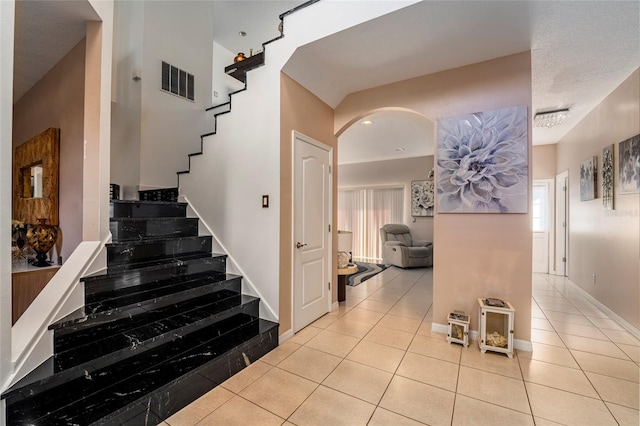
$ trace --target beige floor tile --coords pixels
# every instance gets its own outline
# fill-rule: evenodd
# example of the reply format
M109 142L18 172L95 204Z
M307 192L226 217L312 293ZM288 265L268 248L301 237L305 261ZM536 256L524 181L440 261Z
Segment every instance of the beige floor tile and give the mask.
M400 317L416 319L422 322L429 308L415 308L403 306L395 305L388 313L392 315L398 316Z
M529 425L534 426L533 417L530 415L471 398L461 395L457 395L455 403L452 425L467 426L473 426L482 424L491 425L515 425L522 426Z
M615 418L621 426L638 426L640 423L640 412L636 409L625 407L615 404L609 403L605 403Z
M550 345L561 347L565 346L563 342L560 338L556 332L536 329L531 329L531 341L536 343L540 343Z
M293 423L297 425L320 426L333 425L337 426L342 425L349 426L366 425L375 409L375 405L373 405L353 397L326 387L320 386L293 414L289 420Z
M280 345L276 348L259 359L264 362L268 363L272 365L276 365L301 347L301 345L288 341Z
M589 372L585 373L597 391L601 398L605 401L635 409L640 406L640 387L638 383L605 376L595 373Z
M575 307L569 302L554 302L556 303L551 303L544 305L540 304L541 309L547 314L552 311L555 312L559 312L569 314L579 315L583 313Z
M555 331L555 330L551 324L547 319L537 318L532 318L531 323L532 330L533 329L537 329L551 331Z
M433 332L432 329L432 322L423 321L420 325L420 326L416 334L424 336L430 336L435 335L435 337L443 337L443 335L445 339L447 335L441 334L438 336L438 333Z
M350 313L349 313L328 326L326 330L328 330L352 336L358 338L362 338L370 331L374 324L359 321L349 317Z
M452 417L454 400L454 393L435 387L398 376L394 376L379 405L381 407L393 412L430 425L450 425Z
M393 374L345 359L324 381L323 385L363 400L373 404L378 404L381 398L393 376Z
M339 357L305 346L292 354L278 365L278 368L288 371L297 375L313 381L317 383L321 383L338 365L343 360Z
M387 313L391 308L394 304L387 303L371 300L364 300L358 307L358 308L372 311L382 313Z
M384 345L379 344L363 340L354 348L348 356L347 359L376 368L392 373L396 370L406 352L404 351Z
M347 286L346 291L346 298L354 298L365 299L372 293L362 288Z
M620 331L624 331L624 328L615 321L609 318L589 317L589 321L599 328L602 329L616 330Z
M324 329L337 320L339 318L335 315L325 315L323 316L312 323L311 322L311 326Z
M293 343L303 345L320 333L323 329L316 327L310 325L301 330L288 340Z
M589 425L596 426L616 425L615 419L611 415L602 401L584 396L551 388L533 383L526 383L526 386L533 414L536 419L541 418L567 425L585 426Z
M456 391L458 376L458 364L445 361L413 353L406 353L395 374L401 376L454 392Z
M531 312L532 318L547 319L546 315L544 314L542 310L536 307L537 308L532 308L532 310Z
M460 364L469 367L522 380L522 376L517 357L509 358L503 354L489 351L483 354L475 344L471 344L468 348L462 350Z
M424 425L424 423L418 422L409 418L392 412L379 407L377 407L368 425L369 426L417 426Z
M594 353L606 356L624 359L629 359L614 343L605 341L564 334L559 334L562 339L565 343L567 348L580 351Z
M631 345L622 344L618 343L617 346L632 360L637 363L640 363L640 347Z
M625 331L611 330L604 329L603 332L610 340L616 343L620 343L633 346L640 346L640 340L637 339L629 333Z
M464 395L490 403L522 412L530 415L530 410L523 381L479 370L461 366L458 381L458 394Z
M259 360L249 366L225 381L221 386L237 394L238 393L247 386L269 371L274 366Z
M456 363L460 362L461 351L462 347L456 344L451 344L446 341L445 337L439 338L435 338L416 335L407 351Z
M352 310L347 313L343 318L352 321L356 321L366 323L373 326L384 316L384 313L363 309L358 306Z
M578 308L583 315L590 317L608 318L607 314L606 314L597 308L592 306L591 307L583 306Z
M246 388L238 395L268 410L285 419L289 417L304 400L315 390L318 385L309 380L303 378L278 368L274 368Z
M418 319L412 318L406 318L387 314L380 320L379 325L396 330L402 331L410 333L416 333L422 321Z
M192 426L231 399L235 394L221 387L216 387L167 419L166 423L172 426Z
M583 371L529 359L524 359L519 361L522 369L522 373L525 381L539 384L566 391L571 392L590 397L598 398L598 395Z
M403 297L403 293L384 293L379 290L374 293L367 298L367 300L377 301L385 303L394 304Z
M640 369L634 361L623 360L585 352L571 350L572 354L580 366L585 371L592 372L607 376L613 377L638 383L640 379Z
M518 350L517 353L518 357L522 359L532 359L549 363L577 369L580 368L574 359L570 351L566 348L542 344L533 342L532 344L533 348L532 352Z
M606 335L597 328L598 327L578 324L569 323L553 320L550 321L550 322L558 333L560 333L578 336L607 341L609 340Z
M408 333L401 331L388 328L377 325L363 338L365 340L389 346L403 350L407 350L414 336L412 333Z
M544 313L549 320L555 320L559 321L585 325L593 325L585 316L581 315L576 315L553 311L549 311Z
M334 332L329 330L323 330L321 333L311 339L305 346L312 348L337 356L344 358L357 344L360 340L358 338L341 333Z
M251 425L260 426L272 426L281 425L285 420L264 409L238 396L236 396L201 421L198 426L212 425L239 426Z
M541 417L536 417L534 416L535 425L538 426L558 426L563 424L555 422L549 420L540 418Z

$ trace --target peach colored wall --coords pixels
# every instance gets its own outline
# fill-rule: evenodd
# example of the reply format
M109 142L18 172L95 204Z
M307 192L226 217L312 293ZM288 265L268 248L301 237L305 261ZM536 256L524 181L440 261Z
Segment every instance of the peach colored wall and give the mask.
M333 165L337 164L337 140L332 131L334 116L331 108L310 92L286 75L281 73L280 85L281 101L281 111L280 196L281 217L280 222L280 282L279 313L280 335L291 329L292 288L293 284L291 271L292 265L292 250L293 246L292 235L292 131L294 130L334 148L333 155ZM333 180L333 205L332 224L337 222L336 210L337 196L337 178L336 167L334 167ZM337 300L337 273L334 263L332 298L333 303ZM337 235L334 227L332 248L333 247L332 259L336 259Z
M640 194L620 194L618 185L619 161L619 142L640 133L640 71L636 70L557 144L557 171L569 170L569 279L575 283L634 326L640 329L640 266L638 260L640 256ZM598 157L598 174L602 168L602 148L614 143L614 211L605 211L602 206L601 175L598 175L598 198L590 201L580 201L579 176L580 163L592 155ZM596 274L596 284L592 283L592 274Z
M433 241L433 217L420 217L412 218L411 213L411 180L426 180L429 172L434 166L434 155L420 157L340 165L338 169L338 187L389 185L398 184L404 185L404 223L410 228L413 239Z
M556 144L550 145L539 145L533 147L533 158L531 163L532 167L532 175L533 179L555 179L556 174Z
M62 59L32 88L19 100L14 104L13 127L13 146L17 146L50 127L60 128L60 185L59 194L60 216L60 230L62 237L61 255L64 262L82 240L82 209L83 171L81 166L83 161L84 119L85 42L84 38Z
M532 241L531 214L436 214L434 220L434 304L433 323L446 324L448 313L457 308L471 314L471 328L477 330L477 298L488 296L509 300L516 309L515 338L525 341L530 341L532 264L531 259ZM335 132L339 134L347 125L377 109L389 107L406 108L420 113L434 121L445 117L511 106L527 105L531 118L531 64L529 51L518 54L358 92L348 96L335 110ZM530 164L532 156L529 148Z

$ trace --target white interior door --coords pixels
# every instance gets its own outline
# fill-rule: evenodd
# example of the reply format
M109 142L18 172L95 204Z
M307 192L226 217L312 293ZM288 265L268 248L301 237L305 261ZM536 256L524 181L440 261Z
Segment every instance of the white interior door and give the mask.
M293 332L298 331L329 311L331 303L331 264L330 260L331 246L331 196L332 192L330 172L332 156L331 148L298 133L294 132L293 174L294 178L293 204L293 254Z
M533 240L532 261L533 259L532 269L534 273L549 273L550 269L550 261L549 257L550 249L550 239L552 218L551 205L552 199L550 198L551 186L550 182L546 180L534 180L533 185L533 209L532 213L533 225Z
M564 276L568 276L568 225L568 196L569 184L568 180L569 176L568 171L564 171L556 176L556 248L555 252L556 254L555 267L556 275Z

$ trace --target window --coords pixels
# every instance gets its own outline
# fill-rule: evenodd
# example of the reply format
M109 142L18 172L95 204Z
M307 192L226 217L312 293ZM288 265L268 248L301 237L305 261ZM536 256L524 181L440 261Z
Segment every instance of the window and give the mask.
M369 262L382 262L382 257L379 230L386 223L403 223L404 187L366 187L368 188L338 189L338 229L353 232L353 259Z

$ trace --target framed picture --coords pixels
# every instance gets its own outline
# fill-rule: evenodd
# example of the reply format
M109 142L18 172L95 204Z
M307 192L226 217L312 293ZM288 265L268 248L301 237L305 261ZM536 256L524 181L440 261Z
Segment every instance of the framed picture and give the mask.
M434 211L434 183L433 179L429 179L425 180L411 181L411 213L413 217L433 217Z
M635 136L619 143L619 180L620 194L639 193L640 191L640 135Z
M613 144L603 148L602 159L602 190L603 206L605 210L614 210L614 146Z
M438 120L437 139L437 164L438 184L437 189L438 209L439 213L526 213L528 209L528 151L527 106L519 106L457 116Z
M580 166L580 201L588 201L596 198L596 183L597 175L596 171L597 163L597 157L593 156L583 161Z

